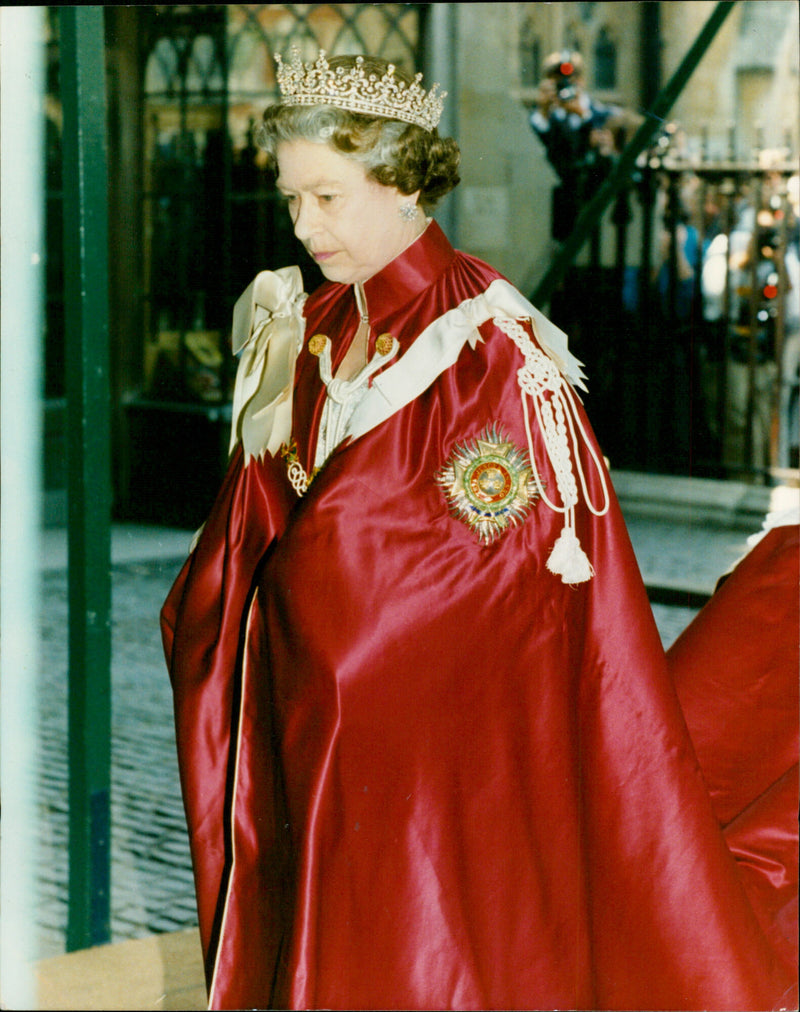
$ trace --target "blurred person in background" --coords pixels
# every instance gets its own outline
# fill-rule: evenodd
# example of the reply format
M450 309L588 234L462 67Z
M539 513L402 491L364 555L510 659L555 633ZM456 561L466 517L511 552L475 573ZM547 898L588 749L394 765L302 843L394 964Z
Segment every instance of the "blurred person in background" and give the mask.
M785 468L800 468L800 177L796 173L787 181L787 192L790 215L785 234L787 239L784 260L787 289L785 301L785 321L781 362L781 379L779 417L778 466Z
M542 79L535 95L529 117L530 127L543 144L548 160L560 179L552 193L551 233L554 240L563 241L573 230L579 211L594 194L610 172L614 157L621 151L633 119L619 107L605 104L592 97L586 89L583 59L578 52L565 51L552 54L545 60Z

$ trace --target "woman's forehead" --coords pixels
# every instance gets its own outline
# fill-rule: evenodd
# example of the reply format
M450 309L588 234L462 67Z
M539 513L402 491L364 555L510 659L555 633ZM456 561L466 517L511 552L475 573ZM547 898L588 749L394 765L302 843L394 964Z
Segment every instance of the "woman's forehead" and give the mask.
M357 162L334 150L327 144L298 139L280 142L277 147L278 185L284 188L312 188L322 185L336 183L343 183L363 180L366 174L362 166Z

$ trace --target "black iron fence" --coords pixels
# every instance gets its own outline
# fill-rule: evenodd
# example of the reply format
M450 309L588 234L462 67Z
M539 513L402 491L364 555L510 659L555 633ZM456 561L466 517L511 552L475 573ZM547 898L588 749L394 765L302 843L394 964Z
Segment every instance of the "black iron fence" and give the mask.
M798 257L798 165L786 152L763 152L748 162L682 158L673 153L669 132L641 156L630 179L607 212L604 228L614 230L613 258L602 263L599 242L588 242L583 265L570 268L552 294L550 314L570 335L575 352L585 362L591 381L586 403L607 455L615 466L662 472L733 478L762 483L793 479L798 465L798 400L800 353L800 261Z

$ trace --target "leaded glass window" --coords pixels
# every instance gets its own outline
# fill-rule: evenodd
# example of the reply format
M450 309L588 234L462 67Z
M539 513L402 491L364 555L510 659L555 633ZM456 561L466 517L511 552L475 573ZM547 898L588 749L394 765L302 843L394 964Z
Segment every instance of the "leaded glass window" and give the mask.
M232 373L226 346L226 332L233 300L258 271L299 262L309 286L318 283L320 277L297 244L254 139L262 110L277 98L275 52L287 58L296 47L304 60L313 60L322 48L330 55L361 53L384 57L411 74L418 69L423 4L270 4L260 5L143 6L143 104L145 112L144 288L146 333L144 381L150 395L161 399L217 401L229 398Z

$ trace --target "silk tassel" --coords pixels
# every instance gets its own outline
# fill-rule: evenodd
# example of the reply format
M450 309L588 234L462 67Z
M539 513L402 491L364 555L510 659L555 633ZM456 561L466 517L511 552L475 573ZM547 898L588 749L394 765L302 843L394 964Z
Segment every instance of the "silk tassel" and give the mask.
M593 568L573 528L569 526L565 526L553 547L546 564L548 569L556 575L561 576L563 582L570 585L578 584L590 580L594 574Z

